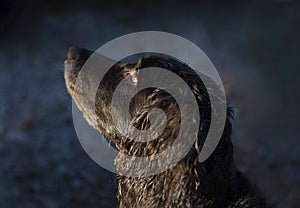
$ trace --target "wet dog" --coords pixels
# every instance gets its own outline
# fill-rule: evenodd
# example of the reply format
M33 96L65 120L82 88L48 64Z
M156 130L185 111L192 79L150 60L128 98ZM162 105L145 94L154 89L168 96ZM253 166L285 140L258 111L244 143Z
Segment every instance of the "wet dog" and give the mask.
M231 125L232 111L228 106L226 122L222 136L216 148L210 157L204 162L200 163L198 160L199 152L202 147L210 125L212 109L210 107L210 101L207 90L198 75L185 64L173 59L156 56L141 57L136 63L118 62L112 66L100 83L95 97L95 112L88 108L88 100L82 100L75 89L76 80L81 69L87 60L93 53L89 50L72 47L65 62L65 80L68 91L88 123L112 141L119 152L138 157L150 157L165 150L168 146L174 142L180 128L180 109L172 96L162 89L148 88L136 94L131 101L129 109L133 125L140 130L149 128L148 112L157 107L165 112L167 122L162 134L155 139L147 142L141 142L130 140L120 133L116 127L112 118L110 105L114 91L120 82L127 77L133 86L139 83L137 71L149 67L159 67L170 71L183 79L191 89L197 101L201 119L196 141L184 158L167 170L157 174L149 176L131 177L122 175L118 176L118 198L120 207L186 207L217 208L226 207L231 208L268 207L257 189L236 169L233 159L233 149L231 138L232 127ZM119 154L115 159L117 170L124 171L124 158ZM89 82L80 81L78 89L88 87Z

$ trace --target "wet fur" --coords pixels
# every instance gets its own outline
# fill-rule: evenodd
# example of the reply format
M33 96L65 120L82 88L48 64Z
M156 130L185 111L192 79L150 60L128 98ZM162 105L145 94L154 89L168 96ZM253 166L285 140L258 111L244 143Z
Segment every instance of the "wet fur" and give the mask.
M137 128L143 129L147 128L147 112L154 108L161 108L167 116L167 125L163 134L156 140L149 142L136 142L129 140L118 132L113 122L110 112L111 97L118 83L126 77L126 70L133 68L137 70L147 67L158 67L170 70L182 78L193 91L198 103L201 119L198 138L189 153L177 164L168 170L158 174L146 177L136 177L118 176L118 191L119 207L182 207L219 208L226 207L231 208L268 207L258 191L235 167L233 159L233 148L231 140L232 125L231 127L232 110L228 107L226 123L222 137L217 147L211 156L203 163L198 162L198 155L210 125L210 103L207 91L199 77L186 65L175 60L166 58L151 56L141 58L137 63L131 64L118 62L109 71L99 86L96 99L96 112L94 116L86 107L83 101L74 92L74 85L79 71L92 52L84 49L73 48L69 51L69 56L65 63L65 80L68 91L90 125L99 131L112 141L120 152L137 156L150 156L166 149L168 145L172 143L177 135L180 123L179 109L172 97L165 92L157 89L148 89L144 90L134 97L129 110L132 117L132 121ZM122 170L124 161L120 155L115 160L117 169Z

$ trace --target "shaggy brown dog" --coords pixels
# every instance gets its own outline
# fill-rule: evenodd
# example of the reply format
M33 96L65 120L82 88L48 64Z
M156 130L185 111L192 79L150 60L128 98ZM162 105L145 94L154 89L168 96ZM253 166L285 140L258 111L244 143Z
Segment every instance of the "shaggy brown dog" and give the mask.
M154 88L150 88L143 90L134 96L129 109L133 124L140 129L146 129L149 124L146 114L154 108L161 108L167 116L167 123L163 133L157 139L147 142L135 142L121 135L115 126L111 115L110 106L113 93L119 83L129 74L128 69L133 71L148 67L159 67L169 70L182 78L192 90L197 101L201 118L198 138L189 152L180 162L166 171L147 177L138 177L118 176L118 198L120 207L184 207L219 208L226 207L230 208L267 207L264 200L260 195L258 190L236 169L233 160L233 148L231 140L231 123L232 111L228 107L226 123L223 134L213 154L203 163L198 162L199 151L203 144L209 128L211 115L210 102L207 90L195 72L186 65L172 59L152 56L144 57L134 64L129 64L118 62L110 69L99 85L95 103L96 111L95 115L86 107L85 102L74 91L75 82L82 66L93 52L87 50L72 47L69 51L65 65L65 80L68 91L90 125L99 131L114 143L119 152L137 156L150 156L162 151L174 141L180 127L180 111L176 102L167 92ZM120 155L116 157L115 161L118 170L123 170L123 159ZM136 82L137 75L133 74L132 81ZM89 83L81 83L84 88Z

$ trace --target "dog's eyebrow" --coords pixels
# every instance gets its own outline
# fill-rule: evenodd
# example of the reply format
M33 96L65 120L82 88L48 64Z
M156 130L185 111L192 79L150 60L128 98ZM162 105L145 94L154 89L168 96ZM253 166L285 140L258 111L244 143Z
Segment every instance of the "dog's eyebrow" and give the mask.
M124 75L126 76L128 75L130 76L130 80L133 85L136 86L137 86L138 80L138 71L135 67L129 68L128 69L126 66L125 71Z

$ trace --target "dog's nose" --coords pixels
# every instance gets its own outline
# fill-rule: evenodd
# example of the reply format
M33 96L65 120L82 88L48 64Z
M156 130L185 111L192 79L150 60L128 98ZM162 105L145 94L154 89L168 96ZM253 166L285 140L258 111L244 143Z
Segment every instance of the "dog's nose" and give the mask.
M77 47L74 46L70 47L70 48L68 52L67 57L69 59L75 59L80 53L80 49Z

